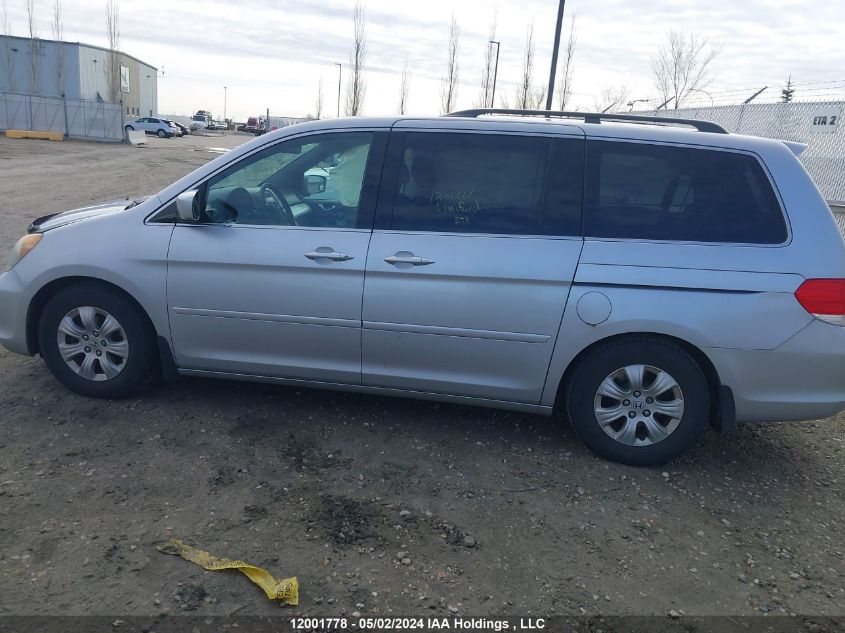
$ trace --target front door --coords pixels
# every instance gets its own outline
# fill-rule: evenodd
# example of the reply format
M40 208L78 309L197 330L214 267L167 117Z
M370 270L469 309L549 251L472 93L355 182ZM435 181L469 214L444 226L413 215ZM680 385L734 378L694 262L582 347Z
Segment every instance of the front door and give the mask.
M539 403L554 344L582 246L580 231L584 139L580 129L560 127L572 136L554 139L546 136L466 133L428 130L393 132L378 218L369 249L363 311L363 384L527 403Z
M200 223L175 225L168 258L168 305L173 346L178 366L184 369L360 384L361 308L365 264L383 151L378 148L385 142L379 133L367 131L343 131L284 140L248 156L206 181L198 190L197 202L202 210Z

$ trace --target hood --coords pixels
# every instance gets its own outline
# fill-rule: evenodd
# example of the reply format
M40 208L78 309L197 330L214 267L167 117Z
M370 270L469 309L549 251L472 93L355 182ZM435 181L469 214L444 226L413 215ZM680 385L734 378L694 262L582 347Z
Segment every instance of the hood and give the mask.
M42 216L34 220L28 228L28 233L42 232L80 221L111 214L119 212L137 205L147 198L138 198L136 199L125 199L77 209Z

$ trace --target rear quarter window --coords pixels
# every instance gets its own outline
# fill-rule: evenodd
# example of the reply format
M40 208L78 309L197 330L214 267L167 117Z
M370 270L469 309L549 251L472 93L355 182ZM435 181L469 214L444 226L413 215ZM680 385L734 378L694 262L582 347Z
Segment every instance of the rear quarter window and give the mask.
M760 163L754 156L735 152L649 144L600 141L590 141L587 145L587 163L584 229L586 237L644 239L722 243L783 244L787 238L787 227L780 204Z

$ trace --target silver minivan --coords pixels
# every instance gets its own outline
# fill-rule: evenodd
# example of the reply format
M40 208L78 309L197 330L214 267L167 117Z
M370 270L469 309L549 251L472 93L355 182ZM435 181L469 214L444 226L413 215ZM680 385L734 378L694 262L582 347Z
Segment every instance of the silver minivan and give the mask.
M797 159L798 144L728 134L712 123L603 114L476 110L445 117L335 118L291 126L245 143L147 199L104 205L38 218L15 247L0 281L0 343L18 354L40 354L59 381L78 394L109 398L135 393L159 376L185 375L262 381L448 401L567 416L586 445L605 458L636 465L661 464L688 449L709 425L723 433L737 421L801 420L832 416L845 406L845 244L823 198Z

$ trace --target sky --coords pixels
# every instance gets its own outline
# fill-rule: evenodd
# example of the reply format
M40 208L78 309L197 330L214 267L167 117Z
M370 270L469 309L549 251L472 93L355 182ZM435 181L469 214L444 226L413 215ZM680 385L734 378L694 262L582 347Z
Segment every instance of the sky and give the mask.
M271 116L301 116L313 114L321 81L325 116L337 115L338 67L342 63L342 101L345 95L353 28L353 0L143 0L120 0L120 49L164 71L158 85L160 114L189 115L199 109L211 110L217 118L225 115L240 121L269 109ZM606 89L627 88L628 100L651 99L652 107L658 104L650 63L670 29L692 31L706 38L721 51L712 65L712 83L694 98L702 105L742 101L761 87L770 86L761 98L775 99L791 74L799 98L845 96L845 2L841 0L759 0L695 2L691 0L566 0L564 42L574 15L577 35L571 108L593 109ZM490 24L496 20L496 39L501 41L497 93L512 99L521 76L527 29L533 22L536 51L534 81L538 86L547 84L558 4L556 0L365 0L367 44L365 114L392 114L398 111L401 72L406 59L411 73L408 109L409 114L439 114L441 81L446 65L449 27L453 14L461 29L457 109L473 107L478 100ZM66 40L106 46L105 0L62 0ZM26 35L26 0L4 1L13 35ZM52 0L34 0L40 37L51 38Z

